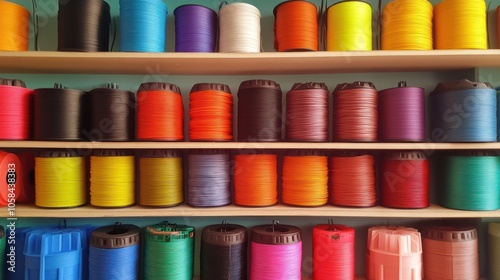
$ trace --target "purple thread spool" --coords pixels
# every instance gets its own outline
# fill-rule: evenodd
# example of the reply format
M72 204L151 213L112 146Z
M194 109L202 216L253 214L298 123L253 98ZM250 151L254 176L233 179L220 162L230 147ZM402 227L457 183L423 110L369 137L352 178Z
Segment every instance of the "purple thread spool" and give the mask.
M182 5L174 10L175 20L175 29L176 39L175 52L215 52L217 28L217 16L214 11L206 7L199 5L190 5Z
M382 141L391 141L420 142L425 141L425 93L423 88L413 87L406 87L406 82L400 82L396 88L391 88L383 90L379 92L379 120L380 124L379 139Z

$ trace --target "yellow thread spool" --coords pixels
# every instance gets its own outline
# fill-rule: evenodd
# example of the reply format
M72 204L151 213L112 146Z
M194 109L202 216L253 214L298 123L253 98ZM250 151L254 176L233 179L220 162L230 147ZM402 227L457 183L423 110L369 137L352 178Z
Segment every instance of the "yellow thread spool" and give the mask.
M124 207L129 206L135 203L135 161L134 156L126 156L121 153L105 152L104 155L95 155L91 156L90 167L90 190L91 204L95 206L104 207Z
M0 0L0 51L27 51L29 43L29 28L30 14L28 10L17 4Z
M432 27L433 11L433 6L428 0L394 0L386 5L383 10L382 29L382 50L433 50L433 31Z
M371 7L368 3L360 1L344 1L331 5L327 10L327 42L326 51L367 51L372 50L372 11Z
M172 151L150 151L143 154L139 161L140 177L140 193L139 204L147 206L157 206L166 207L178 205L184 201L183 190L183 171L182 158Z
M487 28L486 5L485 0L444 0L434 8L434 17L435 49L487 49Z
M35 204L40 207L57 208L75 207L83 205L87 202L87 190L85 168L85 158L81 157L67 156L57 157L37 156L35 159Z

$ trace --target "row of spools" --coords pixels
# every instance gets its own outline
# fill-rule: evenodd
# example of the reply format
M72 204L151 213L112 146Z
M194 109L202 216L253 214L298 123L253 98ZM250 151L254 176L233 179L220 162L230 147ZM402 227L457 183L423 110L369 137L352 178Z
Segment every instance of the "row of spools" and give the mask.
M10 153L1 153L1 172L8 178L14 176L13 182L3 181L1 188L0 205L8 205L13 199L17 203L32 203L43 208L63 208L83 206L89 202L93 206L110 208L130 206L136 204L154 207L172 207L185 203L193 207L220 207L233 203L238 206L255 207L273 206L279 202L293 206L322 206L328 204L344 207L371 207L376 205L402 209L421 209L429 206L430 188L430 173L434 174L438 204L447 208L475 211L484 210L496 210L500 208L500 157L493 152L482 151L445 152L437 155L431 163L423 152L409 151L387 151L378 156L364 152L340 151L303 151L287 152L282 156L270 151L233 154L223 150L193 150L183 153L173 150L146 150L136 156L131 152L115 150L95 150L89 158L70 151L48 150L30 158L22 153L19 157ZM29 177L34 174L34 185Z
M8 270L13 253L11 247L6 245L6 238L15 230L1 231L0 247L6 279L82 279L86 280L109 279L133 280L140 279L193 280L195 241L195 227L165 222L140 228L129 224L119 224L97 228L90 226L55 228L15 228L16 241L15 252L15 272ZM455 221L451 222L425 222L419 229L400 226L373 226L368 229L366 256L366 278L372 280L421 279L424 274L426 279L460 279L479 280L478 235L475 225ZM226 223L204 226L200 240L200 279L232 279L236 280L251 279L302 279L303 230L295 226L275 223L255 226L248 230L244 226ZM314 280L354 280L356 261L354 227L330 223L315 225L312 230L312 275ZM500 243L500 224L489 223L488 243L493 250L489 251L489 279L499 278L498 263L500 259L497 249Z
M228 85L216 83L200 83L193 86L189 94L189 141L274 141L325 142L330 140L329 132L333 132L333 141L344 142L423 142L427 140L425 121L425 93L423 88L408 86L402 81L398 87L378 91L371 82L355 82L338 84L331 94L333 106L329 106L329 90L325 83L296 83L286 94L286 104L282 104L282 90L278 83L268 80L248 80L241 83L237 93L238 101L233 107L233 96ZM59 84L54 88L27 89L23 81L3 79L0 86L0 106L4 108L0 118L0 140L75 140L108 141L182 141L186 139L184 132L184 112L183 97L178 86L168 83L143 83L136 94L127 90L118 89L116 85L109 84L107 88L97 88L90 91L62 88ZM429 95L431 125L429 129L431 140L435 142L497 142L497 93L488 83L461 80L453 82L440 83ZM233 111L237 111L236 126L233 122ZM233 126L237 127L237 138L233 130Z
M444 0L434 8L428 0L394 0L386 5L381 12L381 49L386 50L474 49L488 49L487 12L485 0L458 1ZM371 5L362 1L341 1L326 8L323 4L318 8L313 2L293 0L280 3L274 9L274 48L279 51L315 51L323 49L330 51L349 51L372 50L373 26L373 13ZM219 6L218 14L211 8L199 5L183 5L175 9L175 52L261 52L261 14L257 7L250 4L237 2ZM58 51L109 51L111 17L109 4L104 1L59 1L58 20ZM168 7L162 0L120 0L120 51L137 52L165 52ZM0 18L0 50L27 50L29 34L29 11L23 7L3 0L0 4L0 11L5 11ZM34 34L38 36L36 24Z

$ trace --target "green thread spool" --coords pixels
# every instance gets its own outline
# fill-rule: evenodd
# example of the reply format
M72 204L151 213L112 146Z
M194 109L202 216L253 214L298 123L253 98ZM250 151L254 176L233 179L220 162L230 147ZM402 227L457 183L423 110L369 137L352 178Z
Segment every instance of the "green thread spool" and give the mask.
M441 183L440 204L444 207L463 210L476 211L496 210L500 208L500 157L496 156L494 152L488 151L465 151L444 157L438 166L442 166L442 172Z
M5 230L1 225L0 228L0 279L1 279L5 278L3 277L5 272L5 267L6 259L5 261L6 251L5 253L6 247L6 234Z
M489 275L488 279L495 280L500 280L500 223L488 223L488 253Z
M167 280L190 280L193 278L194 258L194 242L195 230L193 226L171 224L167 223L162 223L150 226L147 226L145 230L144 257L144 280L154 280L158 279Z

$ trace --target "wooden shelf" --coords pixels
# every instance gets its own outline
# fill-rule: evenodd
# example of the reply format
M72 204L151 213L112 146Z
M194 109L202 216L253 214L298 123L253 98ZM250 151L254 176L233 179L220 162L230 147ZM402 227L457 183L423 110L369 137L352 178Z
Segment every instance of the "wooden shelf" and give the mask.
M411 72L468 69L479 67L500 67L500 50L442 50L420 51L384 51L376 50L364 52L298 52L230 53L125 53L121 52L101 53L57 52L44 51L8 52L0 52L0 69L5 73L75 73L98 74L139 74L162 75L248 75L257 74L262 75L277 74L281 75L296 74L386 72L396 72L400 71Z
M41 208L31 205L17 205L15 211L15 217L44 217L63 218L61 217L73 218L88 217L92 218L111 217L159 217L163 216L180 217L190 217L194 216L199 217L212 216L216 217L235 216L241 217L250 216L280 216L303 217L358 217L367 218L371 217L394 218L403 218L407 217L418 218L496 218L500 217L500 211L465 211L449 209L434 205L424 209L407 210L386 208L381 206L366 208L346 208L327 205L327 206L307 208L303 207L295 207L283 205L277 205L269 207L260 207L254 208L231 205L223 207L203 208L195 208L185 205L181 205L169 208L157 208L138 206L133 206L124 208L114 209L99 208L91 206L84 206L75 208L63 209L49 209ZM9 217L8 208L0 208L0 217Z
M245 149L270 149L274 150L289 149L321 149L362 150L463 150L474 149L491 150L500 149L500 142L486 143L358 143L347 143L333 142L323 143L301 142L87 142L83 141L79 142L53 141L0 141L0 147L5 148L47 148L54 149L58 148L82 150L101 149L228 149L232 150Z

